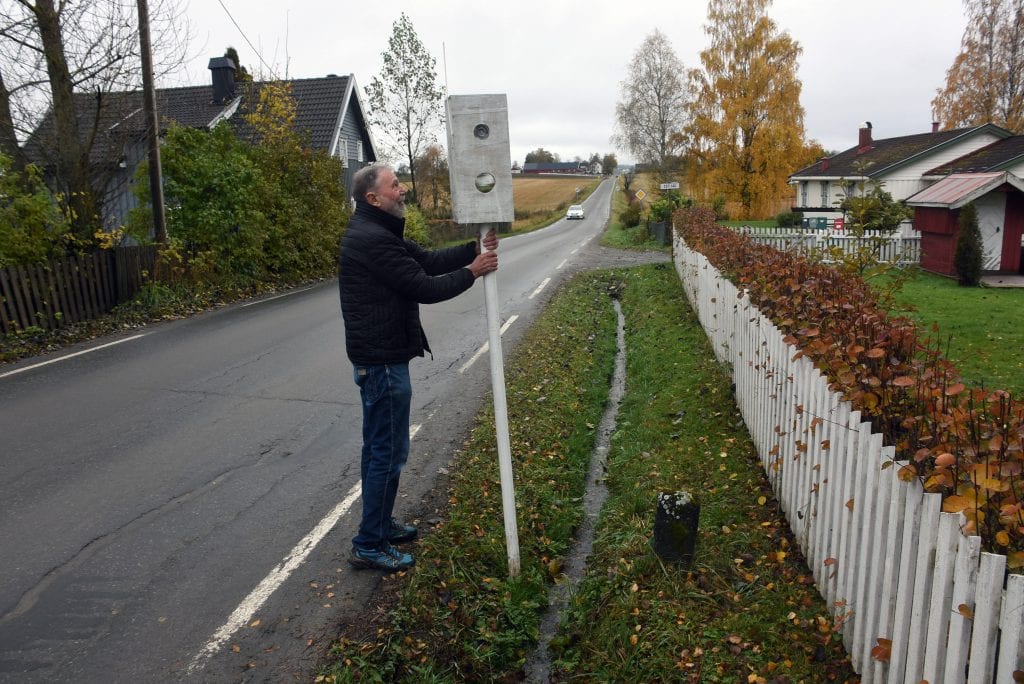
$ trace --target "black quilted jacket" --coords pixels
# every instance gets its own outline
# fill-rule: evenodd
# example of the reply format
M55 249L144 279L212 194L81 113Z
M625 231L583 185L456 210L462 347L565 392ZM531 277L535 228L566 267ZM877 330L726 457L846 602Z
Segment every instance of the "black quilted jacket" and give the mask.
M339 287L348 356L353 363L367 365L404 362L430 351L419 317L418 303L434 303L452 298L470 288L475 279L468 267L475 257L475 243L437 250L424 250L412 241L403 239L404 221L363 202L358 202L341 241L339 259Z

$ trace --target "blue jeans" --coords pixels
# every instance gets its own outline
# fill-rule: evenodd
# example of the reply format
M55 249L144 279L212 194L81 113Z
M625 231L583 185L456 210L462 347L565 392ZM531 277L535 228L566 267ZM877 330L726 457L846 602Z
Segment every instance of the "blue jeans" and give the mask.
M363 511L358 533L353 539L353 546L368 550L381 549L386 545L401 472L408 458L410 405L412 394L408 363L369 366L355 365L353 369L355 382L359 386L363 410L363 441L361 463L361 479Z

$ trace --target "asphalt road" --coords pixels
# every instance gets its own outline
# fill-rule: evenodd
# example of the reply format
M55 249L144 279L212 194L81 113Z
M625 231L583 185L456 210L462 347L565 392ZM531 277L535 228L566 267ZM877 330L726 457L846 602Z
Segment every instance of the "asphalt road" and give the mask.
M181 321L163 323L0 368L0 682L280 681L303 678L347 615L360 614L380 575L351 569L344 560L359 514L360 405L345 351L335 282L224 308ZM487 338L482 282L450 302L420 307L435 358L413 360L413 452L403 480L398 512L424 518L471 420L490 387L487 355L477 353ZM607 220L611 183L606 181L585 204L588 217L501 241L497 276L506 355L586 244L597 237Z

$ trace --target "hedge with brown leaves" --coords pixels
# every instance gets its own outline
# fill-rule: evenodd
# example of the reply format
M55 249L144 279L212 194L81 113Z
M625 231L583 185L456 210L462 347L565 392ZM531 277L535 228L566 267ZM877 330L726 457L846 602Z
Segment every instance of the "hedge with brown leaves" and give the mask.
M675 226L690 248L703 253L720 272L738 286L748 290L752 303L785 334L785 341L797 348L796 356L807 356L829 378L831 388L844 396L896 450L897 466L903 479L919 478L926 491L943 493L945 511L965 513L967 521L965 532L979 534L987 551L1007 553L1010 568L1024 567L1024 406L1005 391L965 387L952 363L941 354L938 329L922 332L909 318L890 315L878 295L863 279L760 244L715 224L713 212L705 208L680 209L674 216Z

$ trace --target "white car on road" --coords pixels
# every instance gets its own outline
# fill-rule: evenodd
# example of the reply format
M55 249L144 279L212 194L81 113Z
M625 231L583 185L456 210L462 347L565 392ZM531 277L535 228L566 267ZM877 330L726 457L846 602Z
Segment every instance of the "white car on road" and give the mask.
M578 219L584 219L584 210L582 205L570 205L567 211L566 218L567 220Z

